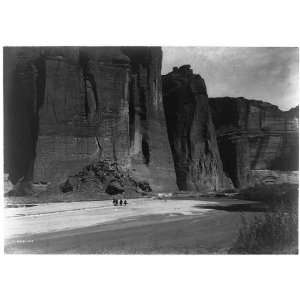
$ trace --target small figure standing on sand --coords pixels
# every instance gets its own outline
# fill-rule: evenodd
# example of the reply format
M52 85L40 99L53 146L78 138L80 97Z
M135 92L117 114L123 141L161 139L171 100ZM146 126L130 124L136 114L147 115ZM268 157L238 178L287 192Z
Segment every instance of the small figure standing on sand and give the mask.
M125 207L128 203L126 199L125 198L124 202Z
M122 198L120 201L120 206L122 206L123 202Z

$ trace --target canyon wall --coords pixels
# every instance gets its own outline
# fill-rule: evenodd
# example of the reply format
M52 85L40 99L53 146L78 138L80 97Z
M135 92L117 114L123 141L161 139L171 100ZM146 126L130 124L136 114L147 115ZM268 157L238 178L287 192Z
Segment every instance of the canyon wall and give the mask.
M101 160L116 162L123 170L127 170L140 181L147 181L154 191L172 191L177 190L212 191L228 189L234 186L239 188L260 182L295 182L298 168L298 107L284 113L274 105L260 101L226 97L208 99L205 83L201 76L194 74L189 65L174 69L168 74L161 77L162 51L160 47L5 47L4 52L4 168L11 182L18 187L20 194L30 193L32 182L46 182L56 188L69 177L79 172L86 166Z
M5 80L4 84L5 136L5 170L13 184L20 182L27 186L33 181L44 181L56 186L69 176L75 174L86 165L101 159L108 159L116 162L125 169L130 170L137 176L148 181L154 190L172 190L176 189L174 168L166 130L161 92L161 78L160 74L162 53L160 47L28 47L18 48L10 47L4 49L4 66Z
M219 148L223 164L224 170L232 180L236 187L245 187L252 184L260 182L267 182L280 183L284 180L294 182L295 172L298 168L298 158L299 152L298 148L299 134L298 130L299 124L299 112L298 107L285 112L281 111L277 106L265 102L240 98L234 98L225 97L221 98L210 98L209 103L211 108L213 120L216 130Z
M172 191L177 190L176 179L173 160L168 140L162 95L161 67L162 59L162 51L160 47L122 47L122 51L130 58L129 111L130 151L131 165L131 169L134 175L141 180L147 180L152 188L158 191Z
M32 51L25 48L4 48L4 149L4 171L9 174L9 180L15 185L20 182L21 188L25 191L30 190L30 183L32 182L38 132L38 110L44 100L43 94L45 82L44 79L44 63L40 58L39 51L34 50Z
M189 65L185 65L178 68L174 68L172 72L163 77L163 95L169 139L172 151L177 179L177 184L180 190L212 191L225 189L232 187L231 180L224 174L217 143L214 126L212 121L205 82L199 75L194 74Z

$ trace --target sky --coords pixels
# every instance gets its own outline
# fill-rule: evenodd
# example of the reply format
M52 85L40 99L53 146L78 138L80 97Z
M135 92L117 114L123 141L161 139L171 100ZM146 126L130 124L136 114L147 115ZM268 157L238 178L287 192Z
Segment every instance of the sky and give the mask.
M262 100L276 105L283 110L287 110L299 104L299 55L298 48L292 47L285 48L275 47L163 47L163 56L162 75L170 72L174 66L180 66L184 64L190 64L195 73L200 75L205 79L209 97L220 97L224 96L239 97L244 97L250 99Z

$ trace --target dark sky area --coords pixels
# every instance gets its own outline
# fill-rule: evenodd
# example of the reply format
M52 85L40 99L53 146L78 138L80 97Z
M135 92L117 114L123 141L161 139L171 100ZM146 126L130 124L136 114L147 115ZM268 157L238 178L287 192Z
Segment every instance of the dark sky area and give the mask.
M299 74L299 57L298 48L262 47L163 47L163 58L162 75L170 72L174 66L179 66L185 64L190 64L195 73L200 74L205 80L209 96L214 97L228 96L237 97L241 96L246 98L266 101L274 104L278 106L283 110L287 110L299 104L299 96L298 92L299 84L298 78Z

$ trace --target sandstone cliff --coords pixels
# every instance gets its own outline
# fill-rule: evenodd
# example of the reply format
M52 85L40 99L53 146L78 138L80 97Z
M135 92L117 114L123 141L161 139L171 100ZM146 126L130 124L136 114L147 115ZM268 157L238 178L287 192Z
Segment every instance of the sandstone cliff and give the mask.
M298 107L286 112L281 111L277 106L265 102L240 98L210 98L209 103L211 108L213 120L217 134L219 148L225 172L229 175L236 187L243 187L255 183L273 180L276 184L276 177L280 182L283 178L289 178L288 172L298 170L298 122L299 118L298 113ZM278 176L274 176L274 171L278 171ZM266 170L273 170L273 172L266 172Z
M206 88L204 80L199 75L195 75L188 64L179 68L174 68L172 72L163 77L163 96L168 130L168 134L174 161L178 187L182 190L210 191L223 189L232 187L231 182L223 172L223 168L218 149L214 127L211 116Z
M282 113L276 106L260 101L229 97L208 99L205 82L199 75L195 75L188 65L176 69L161 78L162 51L159 47L4 47L4 156L5 170L20 195L30 193L32 182L47 182L54 188L83 172L83 182L102 161L111 163L132 176L134 182L148 182L153 191L192 190L201 191L221 190L233 187L244 187L254 183L272 181L276 182L295 181L298 168L298 107ZM110 185L107 178L101 181L103 191ZM135 190L139 184L133 184Z
M38 110L41 106L44 100L43 94L45 85L44 76L45 70L43 61L40 56L38 51L35 49L31 51L27 48L4 48L4 145L4 166L5 172L9 173L9 180L15 185L19 182L21 193L25 193L31 190L30 184L33 179L33 172L36 150L39 123L38 118Z
M177 190L176 182L176 178L172 156L168 140L162 95L161 69L162 57L162 51L160 47L123 47L122 50L130 59L129 105L129 126L131 168L135 176L140 180L147 180L152 188L157 191L172 191Z
M142 179L148 180L154 190L176 190L174 170L170 148L168 144L161 93L161 78L160 74L162 53L159 47L26 47L24 48L5 48L4 54L5 90L5 169L14 185L19 182L27 186L33 181L45 181L57 186L69 176L75 174L85 166L101 159L115 161L125 169L129 169Z

